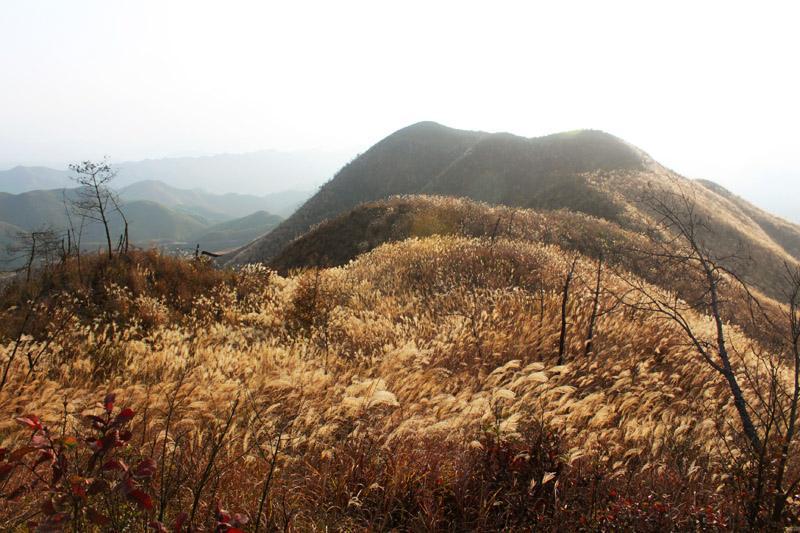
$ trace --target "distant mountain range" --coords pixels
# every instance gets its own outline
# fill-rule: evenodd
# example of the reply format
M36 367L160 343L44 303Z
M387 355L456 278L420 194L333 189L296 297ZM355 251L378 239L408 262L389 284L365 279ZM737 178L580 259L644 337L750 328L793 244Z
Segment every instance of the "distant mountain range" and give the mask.
M282 219L280 215L269 212L265 208L282 213L289 213L311 193L305 192L293 192L279 193L262 197L246 195L217 195L197 190L178 189L156 181L147 181L123 188L120 192L123 209L129 223L129 238L134 245L163 247L173 250L193 250L198 243L202 249L212 251L225 251L242 246L273 229ZM12 243L16 234L49 226L64 231L70 226L66 204L73 198L77 189L55 189L30 191L18 194L0 193L0 270L18 265L20 261L12 259L7 252L7 246ZM105 245L104 231L98 223L90 223L83 228L81 245L88 250ZM123 232L123 222L117 214L110 216L110 228L114 240ZM73 216L72 224L78 229L81 222Z
M69 177L70 174L65 170L60 170L44 167L32 167L19 166L6 170L0 170L0 193L18 194L34 190L39 190L56 189L74 186Z
M285 217L291 214L306 200L313 195L313 189L284 191L260 196L230 193L224 194L212 194L200 189L180 189L155 180L146 180L129 185L119 190L120 197L126 201L147 200L157 202L168 207L200 217L212 222L219 222L240 217L259 211L265 211Z
M216 194L235 192L261 196L290 190L297 191L312 190L333 176L351 157L350 153L315 150L288 152L266 150L256 152L236 154L223 154L199 157L181 157L114 163L114 167L119 171L114 186L121 188L143 181L157 180L172 187L191 190L200 189ZM0 171L0 191L16 194L33 190L65 188L73 186L66 169L18 166L8 170Z
M741 246L758 259L739 270L767 294L776 296L784 262L794 263L800 260L800 227L763 211L716 184L686 179L655 162L643 151L607 133L589 130L562 133L538 138L525 138L507 134L456 130L431 122L420 122L388 136L346 166L312 198L271 232L221 259L223 263L271 262L279 268L318 264L336 264L353 256L354 250L365 251L377 243L418 233L394 222L397 213L410 208L401 204L378 205L374 208L388 212L375 217L371 208L354 209L361 204L400 195L416 194L470 198L481 202L542 211L565 209L611 223L622 230L640 234L654 226L654 215L642 201L652 187L666 191L684 191L696 198L701 214L716 231L710 248L722 257ZM429 220L406 216L404 224L436 227L444 223L438 214Z
M192 241L195 241L205 249L221 252L230 250L242 246L267 233L279 224L283 219L279 216L263 211L258 211L247 216L220 223L207 228L192 237Z

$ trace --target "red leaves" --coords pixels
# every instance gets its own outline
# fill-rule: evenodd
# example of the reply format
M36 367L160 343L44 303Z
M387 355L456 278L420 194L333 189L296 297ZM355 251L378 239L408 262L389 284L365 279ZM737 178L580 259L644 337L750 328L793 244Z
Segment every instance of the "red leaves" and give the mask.
M41 451L34 465L34 468L44 463L49 462L52 464L55 459L55 453L50 449L41 450Z
M124 408L117 416L111 426L117 426L125 424L129 421L135 416L135 412L129 408Z
M237 513L233 515L220 507L219 502L216 503L215 512L217 522L216 531L230 533L245 533L241 528L248 523L249 519L247 516Z
M152 499L150 495L140 489L134 489L127 494L128 499L138 504L140 508L144 509L149 511L153 509L154 504Z
M148 511L153 509L153 501L149 494L148 494L139 488L132 478L129 477L125 479L120 488L124 495L131 501L137 504L140 508Z
M151 458L146 458L141 461L133 468L132 473L133 477L140 479L149 479L155 474L157 467L156 462Z
M185 512L181 512L176 519L172 527L173 533L183 533L185 523L188 518L188 514ZM163 523L154 520L147 525L158 533L169 533L169 531Z
M124 408L115 413L116 396L110 392L102 401L103 413L86 415L80 419L85 424L83 434L54 436L35 414L15 418L16 423L32 433L27 445L14 449L0 448L0 482L6 482L20 465L37 475L33 483L22 483L1 495L5 502L11 501L13 495L29 492L37 486L45 485L38 496L42 519L38 524L30 523L40 531L61 531L69 524L86 520L98 529L106 529L110 523L109 516L98 511L94 503L101 498L105 501L130 502L142 513L149 513L155 507L147 485L157 471L157 463L152 458L136 456L134 451L126 445L134 436L126 426L136 415L132 408ZM48 477L42 469L46 463L52 474ZM163 532L154 522L151 526ZM35 458L29 460L28 456L35 453ZM132 467L125 463L130 459Z
M86 484L87 486L86 480L83 479L75 475L70 481L70 491L71 495L84 500L87 496Z
M174 533L181 533L184 525L189 517L187 512L181 512L176 519L173 528Z
M43 426L39 419L36 415L29 415L22 417L18 417L14 419L17 423L34 431L38 431L43 430Z
M148 525L149 528L154 530L157 533L168 533L168 531L164 524L156 520L152 520Z
M100 430L104 429L106 425L106 421L102 418L98 416L94 415L88 415L84 418L87 424L94 429Z
M107 461L102 465L102 470L106 471L110 471L115 470L123 472L128 472L128 466L120 459L115 458Z

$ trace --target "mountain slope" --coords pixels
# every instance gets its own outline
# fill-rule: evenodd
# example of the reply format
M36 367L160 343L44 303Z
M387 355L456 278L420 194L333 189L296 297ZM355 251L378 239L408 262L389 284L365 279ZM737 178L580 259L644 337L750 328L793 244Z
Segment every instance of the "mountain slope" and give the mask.
M236 263L270 259L292 240L319 222L347 211L362 202L386 198L392 195L421 193L468 197L476 200L524 207L569 208L616 220L624 210L624 206L596 188L583 174L591 171L642 170L647 162L646 155L608 134L594 131L581 131L530 139L509 135L454 130L435 123L425 122L407 127L389 136L346 167L314 197L269 235L233 256L231 260Z
M279 216L263 211L258 211L247 216L217 224L207 228L191 237L191 241L199 244L202 249L212 251L224 251L244 245L265 234L278 225L283 220Z
M360 203L388 197L395 194L409 194L418 192L479 140L484 137L485 133L454 130L431 122L423 122L398 131L377 144L340 170L332 180L321 187L319 191L291 216L268 235L230 257L231 262L238 263L267 260L277 255L284 246L319 222L347 211Z
M322 221L347 212L361 202L386 198L394 194L422 193L459 197L522 208L563 209L584 213L617 223L622 229L642 233L654 225L655 213L646 200L668 194L684 194L694 199L698 212L716 232L709 243L713 251L724 257L737 249L763 260L746 264L739 270L769 295L780 295L783 263L797 261L800 256L800 227L771 216L742 200L676 174L655 162L644 152L611 135L596 131L579 131L528 139L507 134L491 134L453 130L434 123L419 123L392 134L346 167L311 200L269 234L224 259L230 264L273 260L292 241Z
M800 232L797 225L763 210L755 206L716 183L706 180L695 180L700 184L726 199L751 220L757 224L770 238L780 245L795 258L800 258Z
M423 238L435 235L480 238L500 238L559 245L567 250L576 250L589 257L596 257L602 249L608 256L612 247L643 247L646 243L640 234L623 229L618 224L585 214L564 210L542 212L529 209L521 209L458 198L436 196L406 195L362 204L349 212L324 222L292 242L268 264L282 275L296 269L340 266L386 243L402 241L411 238Z
M119 189L121 198L127 201L138 200L154 201L176 210L202 217L213 223L217 223L246 216L257 211L266 211L288 215L303 201L313 194L308 191L286 191L260 196L230 193L224 194L213 194L200 189L180 189L156 180L144 180Z
M70 226L64 202L75 194L75 188L55 190L32 191L16 195L0 193L0 221L23 229L30 230L48 225L61 230ZM205 227L204 223L193 217L170 209L157 203L148 201L133 201L124 203L123 209L129 221L131 242L143 244L155 241L175 242L185 240ZM84 228L82 241L86 246L105 243L104 231L99 224L93 223ZM123 230L123 224L120 216L112 214L109 219L112 236L115 240ZM73 217L73 223L77 226L80 222Z
M19 166L6 170L0 172L0 192L16 194L33 190L44 189L56 189L70 186L69 173L65 171L44 167L28 167Z

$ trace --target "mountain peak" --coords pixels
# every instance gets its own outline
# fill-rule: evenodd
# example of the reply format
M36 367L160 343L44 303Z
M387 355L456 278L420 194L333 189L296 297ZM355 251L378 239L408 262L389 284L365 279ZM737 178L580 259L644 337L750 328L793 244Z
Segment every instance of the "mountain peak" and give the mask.
M423 121L412 124L389 135L343 168L308 202L271 233L234 256L235 262L268 260L278 254L284 246L319 222L337 216L361 203L406 194L428 194L463 197L492 203L552 209L565 208L615 220L626 210L613 195L603 193L585 177L592 172L639 171L645 168L643 152L614 136L598 130L580 130L533 138L528 138L506 133L493 133L454 129L432 121Z

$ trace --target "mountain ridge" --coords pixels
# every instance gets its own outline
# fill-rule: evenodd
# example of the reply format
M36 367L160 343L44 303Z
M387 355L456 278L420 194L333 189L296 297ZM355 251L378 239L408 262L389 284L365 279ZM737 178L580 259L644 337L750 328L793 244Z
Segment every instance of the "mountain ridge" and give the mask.
M646 199L654 194L686 194L696 199L698 210L719 233L712 242L713 251L723 255L742 246L755 256L769 259L750 266L747 273L760 280L762 290L774 296L781 290L778 284L783 263L800 260L800 227L778 218L740 199L679 175L654 160L644 151L610 134L594 130L581 130L528 139L507 133L491 133L457 130L431 122L421 122L399 130L380 141L345 167L313 197L269 234L222 258L225 265L272 261L295 240L325 221L344 215L363 203L381 200L397 195L420 194L469 198L475 201L526 209L546 210L566 209L613 222L624 229L641 233L654 226L654 214Z

